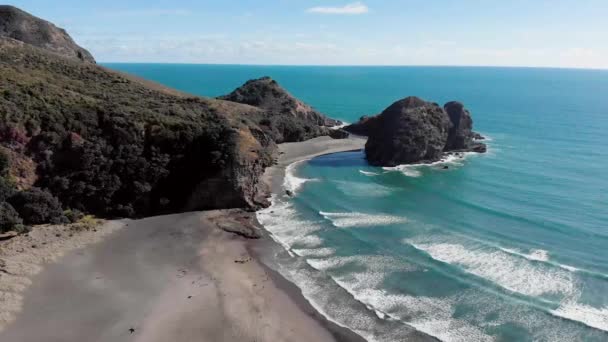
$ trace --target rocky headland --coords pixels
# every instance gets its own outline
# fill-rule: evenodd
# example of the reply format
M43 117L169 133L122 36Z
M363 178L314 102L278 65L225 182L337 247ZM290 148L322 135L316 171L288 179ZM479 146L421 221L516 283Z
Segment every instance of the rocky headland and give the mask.
M403 164L422 163L430 163L440 160L446 153L455 152L486 152L485 144L478 142L482 137L477 133L473 132L473 121L468 110L460 102L449 102L443 108L435 103L425 101L416 97L408 97L394 103L378 115L361 117L360 121L344 128L345 130L354 134L367 136L368 140L365 146L366 158L371 165L382 166L394 166Z
M30 225L74 221L85 213L106 217L137 217L195 210L238 208L253 210L267 205L268 187L260 180L265 169L272 165L278 156L277 143L301 141L333 133L329 127L338 124L291 95L275 81L267 77L251 81L220 99L206 98L190 95L96 65L88 52L79 46L62 30L49 23L10 6L1 6L0 11L0 161L0 231L21 230Z

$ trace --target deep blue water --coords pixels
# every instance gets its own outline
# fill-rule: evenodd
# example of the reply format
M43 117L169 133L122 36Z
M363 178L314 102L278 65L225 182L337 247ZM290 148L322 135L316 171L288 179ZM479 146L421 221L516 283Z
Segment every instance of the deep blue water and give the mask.
M337 323L347 326L373 341L396 341L412 338L414 328L445 341L608 341L608 147L608 71L513 68L395 67L311 67L119 64L107 66L130 72L194 94L213 96L228 93L248 79L269 75L295 95L331 117L353 122L362 115L378 113L397 99L413 95L435 102L462 101L472 113L476 130L489 137L489 152L430 166L410 166L387 170L367 165L361 152L353 152L324 156L289 167L287 183L297 194L293 199L277 198L272 208L259 213L259 218L290 253L277 253L283 272L300 286L313 305Z

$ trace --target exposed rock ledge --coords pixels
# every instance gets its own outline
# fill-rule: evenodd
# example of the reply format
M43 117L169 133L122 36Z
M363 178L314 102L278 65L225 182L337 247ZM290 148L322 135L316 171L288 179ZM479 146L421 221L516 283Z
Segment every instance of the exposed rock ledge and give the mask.
M377 116L369 117L363 117L355 124L345 127L346 131L356 134L369 136L365 148L367 160L370 164L380 166L394 166L404 164L438 161L445 152L459 152L470 151L482 153L486 151L486 145L476 141L483 137L472 131L473 121L469 112L461 103L453 101L448 103L442 108L436 103L428 102L416 97L408 97L394 103Z

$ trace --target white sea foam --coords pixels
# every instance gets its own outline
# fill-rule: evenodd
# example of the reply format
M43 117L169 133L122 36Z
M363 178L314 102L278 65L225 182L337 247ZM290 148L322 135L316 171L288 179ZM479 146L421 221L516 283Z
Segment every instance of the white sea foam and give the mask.
M346 301L346 297L336 296L336 289L332 289L333 282L320 281L315 274L310 273L303 269L298 267L281 268L281 273L299 286L304 296L315 309L329 320L336 324L354 331L365 338L368 342L385 342L394 341L394 339L384 337L385 333L376 330L375 320L369 315L354 308Z
M336 130L341 129L349 125L350 125L350 123L343 121L342 124L330 127L329 128L333 130Z
M302 160L293 163L287 166L285 170L285 175L283 185L285 189L290 191L294 193L298 191L306 182L312 181L316 181L316 179L311 179L299 177L295 175L295 171L299 164L307 160Z
M550 312L557 316L571 320L577 321L591 327L605 331L608 331L608 307L598 308L573 302L563 304L557 309Z
M342 192L350 196L363 197L369 198L372 197L376 198L383 197L390 195L395 190L389 187L378 184L372 183L368 183L349 181L334 181L338 189Z
M304 249L298 248L294 248L293 251L296 254L303 257L325 257L333 255L335 252L335 250L331 248L310 248Z
M558 266L562 268L572 272L576 272L581 271L581 269L573 266L562 264L558 264Z
M594 273L589 271L588 271L572 266L558 263L551 261L549 255L548 251L540 249L536 249L529 252L531 253L524 253L520 251L515 249L499 247L502 251L525 258L532 261L540 261L566 270L572 272L584 271L585 272Z
M430 243L410 241L405 241L416 248L427 253L433 258L439 261L460 266L466 271L470 273L490 281L510 291L532 296L539 296L545 294L555 294L560 295L564 298L571 298L577 291L576 282L572 273L537 264L533 264L527 261L500 250L490 250L484 247L475 246L469 247L453 243ZM542 257L537 255L533 257Z
M380 173L368 171L363 170L359 170L360 173L364 175L372 177L372 176L376 176L380 175Z
M365 274L393 271L412 271L416 269L415 265L408 264L401 260L398 260L391 257L372 255L356 255L352 256L337 256L326 258L315 258L307 259L307 262L314 268L321 271L333 270L344 266L348 264L354 264L370 270L362 275L355 273L355 276L365 276ZM365 283L368 287L376 283L376 281ZM358 282L362 282L360 278Z
M307 235L298 240L298 245L301 246L309 248L313 248L318 247L323 244L323 240L318 236L313 234L309 235Z
M377 214L368 214L355 212L343 213L319 212L323 217L331 221L334 226L341 228L368 226L390 225L404 223L408 221L405 217L387 215Z
M377 267L368 264L367 271L348 274L348 275L334 278L337 283L359 301L375 312L379 318L388 318L404 322L420 331L445 341L493 341L492 337L486 335L478 328L462 320L454 319L454 301L450 298L435 298L420 296L413 296L398 294L393 294L378 288L382 283L387 272L395 268L395 264L382 272L377 272Z
M463 165L463 161L468 157L477 154L473 152L460 152L456 154L452 153L444 155L442 159L436 162L430 163L405 164L392 167L383 167L384 170L389 171L396 171L400 172L409 177L420 177L422 174L421 170L425 168L435 168L439 166L447 166L458 167Z
M310 246L311 242L314 238L309 237L315 232L323 228L314 222L300 219L298 213L291 203L287 202L282 202L273 198L272 205L268 208L256 212L257 219L271 234L272 238L290 251L293 246L301 243Z
M467 312L463 318L477 326L484 327L497 327L506 324L512 325L514 324L523 328L530 334L530 340L535 341L567 342L584 340L581 336L586 336L593 340L589 334L589 330L578 325L568 324L561 319L555 319L546 312L520 302L515 302L498 297L488 292L480 291L475 288L471 288L460 293L456 299L458 303L464 303L476 309Z
M409 177L414 177L412 178L420 177L423 173L417 169L422 165L397 165L399 166L391 167L384 167L382 168L386 171L398 171Z
M548 251L540 249L531 250L529 254L523 253L515 249L508 248L504 248L500 247L501 250L510 254L517 255L525 258L532 261L541 261L545 262L549 261L549 255Z

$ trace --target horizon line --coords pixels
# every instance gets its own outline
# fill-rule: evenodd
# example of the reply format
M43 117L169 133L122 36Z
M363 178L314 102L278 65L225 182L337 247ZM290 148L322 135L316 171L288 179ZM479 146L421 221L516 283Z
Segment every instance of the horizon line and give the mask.
M149 61L143 62L97 61L97 64L145 64L190 65L226 66L247 66L270 67L376 67L380 68L385 67L425 67L448 68L484 68L527 69L549 69L574 70L608 71L608 67L602 67L548 66L529 66L507 65L443 65L439 64L435 65L429 64L397 64L393 65L375 64L277 64L255 63L224 63L194 62L155 62Z

